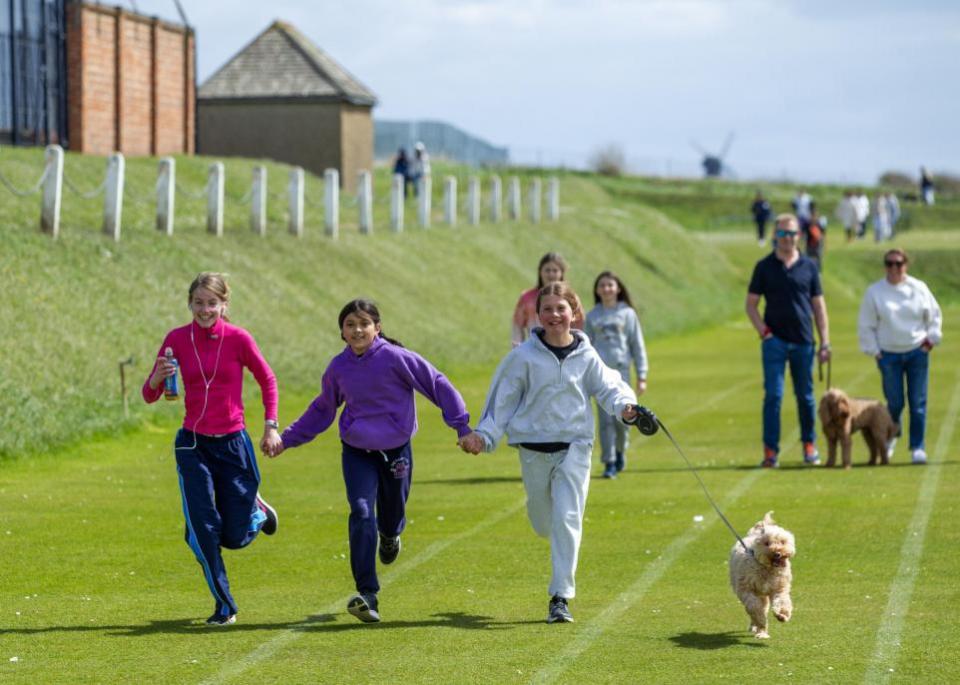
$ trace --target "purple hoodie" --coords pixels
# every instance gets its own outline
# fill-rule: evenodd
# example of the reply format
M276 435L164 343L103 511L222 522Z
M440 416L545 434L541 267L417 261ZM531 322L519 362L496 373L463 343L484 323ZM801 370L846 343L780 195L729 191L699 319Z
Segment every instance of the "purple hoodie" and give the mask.
M378 336L363 355L357 356L349 346L332 359L323 376L321 391L301 417L283 431L281 438L285 447L294 447L307 443L331 425L341 404L345 404L339 423L341 439L350 446L370 450L382 450L400 447L410 440L417 430L414 390L418 391L441 409L445 423L456 430L459 438L469 433L469 415L462 397L445 376L417 353L390 343Z

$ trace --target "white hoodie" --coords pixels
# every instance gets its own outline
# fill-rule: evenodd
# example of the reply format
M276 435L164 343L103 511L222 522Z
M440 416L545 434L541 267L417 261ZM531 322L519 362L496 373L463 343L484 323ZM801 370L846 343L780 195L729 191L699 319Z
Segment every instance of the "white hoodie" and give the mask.
M594 439L594 418L590 400L593 396L604 411L619 418L627 405L636 403L636 395L629 385L623 381L619 373L604 364L584 333L578 330L571 330L571 334L581 339L580 345L561 362L543 343L536 333L514 349L502 360L494 375L476 432L484 438L486 451L493 451L505 433L511 446L526 442L543 442L592 443Z

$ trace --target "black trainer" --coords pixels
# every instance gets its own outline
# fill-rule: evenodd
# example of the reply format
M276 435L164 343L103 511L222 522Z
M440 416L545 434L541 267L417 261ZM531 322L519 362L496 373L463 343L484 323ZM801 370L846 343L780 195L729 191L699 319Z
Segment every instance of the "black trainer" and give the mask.
M256 502L257 506L265 515L266 519L262 525L261 530L264 534L269 535L275 534L278 528L278 516L276 510L267 503L258 492L256 496Z
M573 623L574 619L568 608L567 599L556 595L550 601L547 622L548 624L557 623Z
M624 471L626 461L625 456L623 452L616 452L615 465L617 473Z
M365 594L358 594L352 597L348 602L347 608L349 613L356 617L361 621L367 623L380 622L380 617L378 610L378 602L376 594L370 593Z
M401 551L401 541L400 536L390 537L379 534L379 546L378 553L380 561L385 565L393 563Z
M236 614L223 615L218 612L214 612L206 621L206 625L225 626L233 624L236 622Z

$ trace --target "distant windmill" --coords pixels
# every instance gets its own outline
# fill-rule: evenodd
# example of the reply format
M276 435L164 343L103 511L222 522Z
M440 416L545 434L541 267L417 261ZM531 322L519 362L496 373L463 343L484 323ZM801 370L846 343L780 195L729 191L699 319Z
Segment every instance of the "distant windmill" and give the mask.
M724 160L729 150L734 138L734 132L731 131L721 149L719 154L713 154L708 152L695 141L691 141L691 146L703 156L701 163L706 177L719 177L725 175L731 175L731 171L729 167L725 165Z

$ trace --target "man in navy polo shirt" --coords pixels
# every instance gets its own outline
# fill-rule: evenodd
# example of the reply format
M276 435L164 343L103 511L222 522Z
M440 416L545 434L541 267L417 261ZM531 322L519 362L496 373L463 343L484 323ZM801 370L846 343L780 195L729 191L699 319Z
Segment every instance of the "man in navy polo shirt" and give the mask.
M829 332L826 303L823 296L818 270L814 262L801 254L797 248L799 230L798 219L793 214L780 214L775 221L775 250L755 265L746 300L746 312L762 341L762 361L764 376L763 429L764 456L762 467L777 467L780 444L780 411L784 390L785 366L789 364L799 414L804 463L811 465L820 463L815 441L815 401L813 389L814 322L821 342L817 356L822 363L830 358ZM761 296L765 298L765 312L761 318L758 307Z

